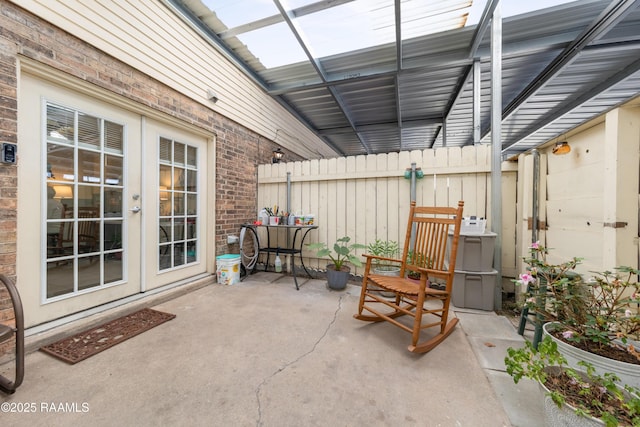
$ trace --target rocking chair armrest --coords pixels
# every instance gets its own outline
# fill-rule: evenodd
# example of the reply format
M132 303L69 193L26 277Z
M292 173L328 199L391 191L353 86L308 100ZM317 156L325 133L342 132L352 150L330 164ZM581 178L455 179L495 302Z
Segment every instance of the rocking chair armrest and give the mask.
M428 277L432 277L446 279L448 276L447 272L442 271L433 269L416 266L415 270L421 273L425 273Z
M372 260L388 261L402 264L402 260L399 259L386 257L368 254L367 255L366 253L361 255Z

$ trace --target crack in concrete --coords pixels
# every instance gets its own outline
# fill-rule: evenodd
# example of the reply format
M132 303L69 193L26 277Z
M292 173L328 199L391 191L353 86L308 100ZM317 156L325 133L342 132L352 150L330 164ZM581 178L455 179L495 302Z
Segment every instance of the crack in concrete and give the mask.
M343 299L349 294L342 294L338 302L338 306L335 311L332 320L330 321L322 335L318 338L310 350L302 354L294 360L284 364L285 365L279 368L260 383L256 389L255 393L257 402L258 418L255 425L258 427L262 426L262 410L260 396L262 388L272 379L277 375L292 365L298 362L315 351L320 342L326 337L329 331L337 319L337 316L341 309Z

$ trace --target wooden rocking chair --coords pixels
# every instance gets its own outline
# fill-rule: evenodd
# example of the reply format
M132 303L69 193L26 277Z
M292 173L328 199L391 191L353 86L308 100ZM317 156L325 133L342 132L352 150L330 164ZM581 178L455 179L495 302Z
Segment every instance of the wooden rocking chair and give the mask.
M411 345L407 346L410 352L425 353L437 346L453 331L458 319L447 320L452 292L455 264L464 204L461 200L457 208L449 207L416 207L415 202L411 203L402 259L396 259L381 257L365 254L366 265L356 319L375 322L387 321L412 334ZM393 261L400 265L400 276L389 276L373 274L372 261L377 260ZM419 343L421 330L431 327L439 327L439 332L431 338ZM413 317L412 325L399 322L396 318L406 315ZM420 280L411 279L405 276L410 272L420 273ZM391 298L382 296L382 292L391 292L396 296ZM441 285L436 283L435 279L441 280Z

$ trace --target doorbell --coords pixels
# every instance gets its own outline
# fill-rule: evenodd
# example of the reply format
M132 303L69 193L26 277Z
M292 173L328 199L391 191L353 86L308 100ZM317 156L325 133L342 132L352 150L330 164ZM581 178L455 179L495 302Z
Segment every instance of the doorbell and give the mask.
M9 163L13 164L16 163L17 148L16 144L7 143L3 143L2 146L0 161L4 163Z

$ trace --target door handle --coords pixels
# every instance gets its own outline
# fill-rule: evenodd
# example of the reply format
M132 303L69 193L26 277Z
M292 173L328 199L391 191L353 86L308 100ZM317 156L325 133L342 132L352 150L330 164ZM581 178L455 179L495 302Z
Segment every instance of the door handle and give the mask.
M141 209L139 206L135 206L129 210L133 213L138 213L142 210Z

